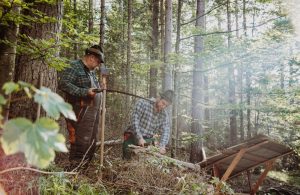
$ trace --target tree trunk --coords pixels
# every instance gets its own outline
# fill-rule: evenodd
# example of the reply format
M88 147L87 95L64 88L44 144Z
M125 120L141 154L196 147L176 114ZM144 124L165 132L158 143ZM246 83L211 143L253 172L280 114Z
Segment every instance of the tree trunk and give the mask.
M28 55L24 54L19 56L18 57L16 63L16 70L15 81L24 81L32 84L38 87L39 79L40 75L43 74L43 86L47 87L56 92L57 84L57 73L55 69L51 67L44 63L42 57L33 59ZM37 40L42 39L58 39L57 34L59 34L61 30L62 5L62 1L57 1L53 4L39 3L34 3L34 7L39 11L46 14L47 16L56 18L58 22L38 23L34 23L30 26L20 26L20 34L25 35ZM13 117L20 116L26 117L33 120L36 118L37 105L30 100L23 100L25 101L20 101L13 104L12 105L11 113ZM28 15L32 15L32 13L26 12L22 14ZM59 54L57 51L57 57Z
M11 21L7 21L9 25L2 25L0 22L0 40L6 41L10 43L11 45L6 44L4 43L0 43L0 92L1 92L3 84L9 81L13 81L14 72L15 70L16 48L17 37L19 29L19 26L15 24L15 23ZM20 10L19 8L13 5L11 6L13 7L1 7L0 9L6 10L9 13L19 14Z
M93 33L93 8L94 10L93 0L89 0L89 17L88 26L88 30L89 34Z
M132 35L131 37L132 25L132 0L128 0L127 15L128 13L128 21L127 38L127 56L126 73L126 92L131 92L131 56L131 43ZM126 96L126 110L129 110L128 105L130 105L130 100L129 96Z
M236 105L235 90L235 81L234 68L232 64L229 64L228 66L228 70L229 88L229 104L233 107L237 106ZM237 142L237 125L236 116L237 114L235 108L234 108L230 111L229 115L230 121L230 126L229 131L230 131L229 135L230 139L230 143L231 145L235 145ZM227 0L227 15L228 35L228 49L232 48L231 47L231 32L230 34L231 28L231 21L230 4L230 0Z
M239 20L238 11L239 11L238 4L238 0L235 0L235 23L236 33L236 37L239 38L239 21L238 18Z
M164 61L164 44L165 32L164 28L165 24L164 15L165 17L164 4L164 0L160 0L160 35L161 49L160 53L161 59L161 61ZM162 71L163 73L163 69L162 67Z
M175 96L173 106L173 127L172 136L171 136L173 139L172 144L171 157L176 157L177 147L178 146L177 141L179 136L178 121L178 115L179 95L178 84L179 86L178 72L177 72L179 64L177 63L175 64L174 79L174 86ZM178 0L177 17L177 22L176 27L177 25L176 37L175 50L176 54L179 54L180 46L180 40L181 26L181 22L180 17L181 19L181 14L183 2L180 0Z
M242 63L240 68L239 66L239 75L238 73L239 77L239 83L240 99L240 108L239 112L240 122L240 129L239 127L240 135L240 141L243 141L245 139L244 130L244 115L243 110L244 112L244 108L243 103L244 105L243 98L243 91L244 93L243 86L243 65Z
M78 44L76 41L73 46L74 58L75 59L79 58L78 57ZM76 0L73 0L73 9L75 20L77 19L77 4ZM77 25L75 22L74 27L74 29L77 29Z
M159 56L158 53L158 44L159 32L158 23L159 5L159 1L155 0L153 0L152 5L152 41L151 56L151 60L152 62L157 61ZM152 97L157 97L157 71L158 73L157 67L151 67L150 70L150 81L149 96Z
M246 90L247 88L246 92L247 100L246 99L247 103L247 137L248 139L251 138L252 133L251 126L251 112L250 108L251 104L251 82L250 77L251 79L251 74L249 70L247 70L246 73Z
M101 9L100 24L100 45L104 50L104 44L105 28L105 23L104 21L106 16L105 7L105 0L101 0L101 4L100 11Z
M174 88L173 87L172 65L169 62L169 55L172 51L172 0L166 0L165 5L166 14L165 17L165 33L164 52L164 68L163 83L162 87L163 91L170 89Z
M246 19L246 0L243 0L243 27L244 35L246 38L247 34Z
M200 138L203 134L203 130L201 118L201 113L203 112L203 108L199 107L199 102L202 102L203 98L202 90L203 86L203 74L201 71L203 68L203 60L198 55L203 51L204 47L204 42L202 37L196 36L194 41L196 42L194 44L195 60L193 76L192 101L192 115L191 132L196 135ZM201 138L191 144L190 161L194 163L202 161L204 157L202 152L203 142ZM196 21L196 27L199 28L205 29L205 17L199 17L204 14L205 10L205 0L197 0Z

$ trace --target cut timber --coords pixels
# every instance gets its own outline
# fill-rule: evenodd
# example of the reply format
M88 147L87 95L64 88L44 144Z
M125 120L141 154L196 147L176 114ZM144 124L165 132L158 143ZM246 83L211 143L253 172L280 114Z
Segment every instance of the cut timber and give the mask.
M142 153L146 153L155 156L159 158L166 159L170 161L175 163L176 164L184 167L187 168L194 170L200 170L200 166L199 165L187 162L178 160L161 154L157 152L151 151L151 149L150 148L146 148L134 145L128 145L135 154Z

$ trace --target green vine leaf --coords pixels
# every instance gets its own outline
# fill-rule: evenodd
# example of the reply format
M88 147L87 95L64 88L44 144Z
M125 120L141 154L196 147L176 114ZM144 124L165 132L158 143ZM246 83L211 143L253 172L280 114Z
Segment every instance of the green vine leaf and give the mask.
M3 136L0 139L4 152L9 155L14 154L20 152L24 153L28 163L35 166L39 168L44 168L48 166L50 162L54 160L55 155L54 151L67 152L67 149L65 145L65 139L63 135L58 133L59 129L58 124L54 120L47 118L42 118L38 120L34 123L25 118L18 118L7 121L4 126Z
M36 93L34 97L34 99L37 103L41 104L43 108L47 113L49 116L55 118L53 119L58 119L60 115L61 112L65 117L76 121L76 116L72 109L72 106L64 101L62 97L57 94L52 92L49 88L41 87L41 89L36 91Z

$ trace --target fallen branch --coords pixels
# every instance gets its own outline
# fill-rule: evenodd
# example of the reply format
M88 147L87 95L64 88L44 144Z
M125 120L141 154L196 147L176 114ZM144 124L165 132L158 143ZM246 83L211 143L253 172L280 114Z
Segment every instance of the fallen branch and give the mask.
M120 139L118 139L116 140L104 141L104 145L114 145L121 144L123 141ZM99 146L101 143L101 141L98 141L96 144L96 146Z
M200 166L199 165L187 162L178 160L161 154L157 152L152 151L151 148L146 148L134 145L130 145L128 146L132 149L130 150L136 154L141 153L145 153L150 154L159 158L162 158L173 162L178 165L194 170L200 170Z

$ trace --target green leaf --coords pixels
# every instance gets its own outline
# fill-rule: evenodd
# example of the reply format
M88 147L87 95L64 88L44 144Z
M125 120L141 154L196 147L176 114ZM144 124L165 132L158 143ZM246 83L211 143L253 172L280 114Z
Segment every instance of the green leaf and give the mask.
M0 105L5 105L7 101L6 100L3 95L0 94Z
M18 83L23 89L25 87L30 88L32 85L26 82L22 81L18 81Z
M6 95L13 93L11 92L19 91L20 89L19 85L13 82L8 82L4 84L2 88L4 91Z
M58 119L60 115L61 112L65 117L76 121L76 116L72 109L72 106L64 101L62 97L57 94L52 92L49 88L42 87L41 89L37 91L34 97L34 99L37 103L41 104L43 108L47 113L47 114L55 119Z
M40 168L44 168L48 166L50 162L54 160L55 155L54 151L67 152L67 149L65 145L65 139L62 135L58 133L59 129L58 124L54 120L47 118L42 118L33 123L27 119L23 118L17 118L8 121L4 126L4 130L3 135L0 139L3 148L6 154L14 154L18 152L23 152L29 164L36 166Z

